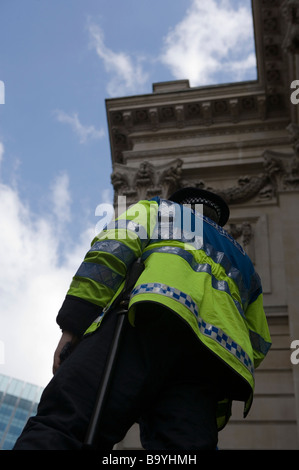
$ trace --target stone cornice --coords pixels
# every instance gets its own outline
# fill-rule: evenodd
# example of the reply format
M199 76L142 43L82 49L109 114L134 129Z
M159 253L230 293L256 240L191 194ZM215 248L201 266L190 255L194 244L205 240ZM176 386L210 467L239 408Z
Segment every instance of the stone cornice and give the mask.
M248 124L255 129L259 126L263 127L265 121L285 119L286 113L283 103L277 96L268 96L264 94L254 95L249 94L245 96L235 96L228 99L214 99L176 104L165 106L152 106L148 108L112 111L108 111L108 118L113 162L123 162L123 152L133 149L132 139L145 138L159 139L159 135L172 130L174 139L180 138L188 130L194 134L194 130L204 135L219 133L225 134L238 132L236 125Z
M289 118L278 117L280 118L264 121L262 122L255 120L239 123L233 126L222 123L216 124L208 128L204 126L194 126L186 127L178 133L175 127L168 127L160 130L159 133L150 133L145 129L130 133L130 140L135 144L139 145L143 143L175 141L187 141L192 139L193 141L190 146L195 147L194 139L207 137L208 138L214 138L218 136L235 135L244 135L248 134L248 145L254 145L251 134L272 132L275 131L282 131L283 136L279 134L273 139L277 139L279 143L289 143L290 140L284 131L289 123ZM124 155L132 157L135 150L131 151L124 152ZM209 145L217 147L216 141L211 141ZM188 144L186 143L183 148L184 149L188 148ZM139 147L137 153L142 153ZM159 150L164 153L164 149ZM170 146L168 151L171 151ZM179 151L181 149L176 147ZM224 145L222 143L218 145Z

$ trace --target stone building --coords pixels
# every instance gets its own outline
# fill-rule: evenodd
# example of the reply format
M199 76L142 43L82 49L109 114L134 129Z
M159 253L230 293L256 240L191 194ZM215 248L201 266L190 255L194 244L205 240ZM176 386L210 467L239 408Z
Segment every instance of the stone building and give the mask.
M186 184L213 190L223 196L231 207L231 217L226 228L244 247L254 262L263 282L265 309L269 322L273 345L263 364L256 372L256 388L254 404L247 418L242 418L242 405L236 402L230 424L219 434L219 448L224 449L299 449L299 366L291 362L291 342L299 338L299 284L298 279L299 245L299 136L299 90L296 95L296 84L299 88L299 5L297 0L252 0L258 74L257 81L202 87L190 87L188 80L155 83L151 94L112 99L106 101L113 169L112 180L115 196L125 195L129 203L156 195L166 197L177 188ZM140 448L137 430L134 426L123 441L116 447L124 449Z

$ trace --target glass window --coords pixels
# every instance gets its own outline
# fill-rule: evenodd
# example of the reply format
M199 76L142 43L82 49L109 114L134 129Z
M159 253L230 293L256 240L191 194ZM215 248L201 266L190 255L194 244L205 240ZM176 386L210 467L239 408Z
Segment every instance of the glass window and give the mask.
M5 437L5 438L4 442L2 446L2 449L5 450L11 450L13 447L15 443L18 436L13 435L9 434Z
M9 405L15 406L16 403L18 399L17 397L9 394L6 394L4 398L3 399L3 403Z
M5 375L0 375L0 390L1 392L5 392L10 381L11 380L10 377L4 376Z
M21 398L18 404L18 408L20 408L26 410L30 410L32 407L32 401L26 400Z
M20 396L23 386L23 382L17 379L12 379L7 390L7 394L8 393L15 396Z

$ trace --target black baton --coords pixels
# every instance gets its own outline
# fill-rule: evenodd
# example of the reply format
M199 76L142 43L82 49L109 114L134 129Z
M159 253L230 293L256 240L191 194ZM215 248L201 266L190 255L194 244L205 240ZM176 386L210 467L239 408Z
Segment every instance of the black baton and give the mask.
M133 264L128 272L123 290L115 300L105 315L115 311L118 317L111 346L105 368L103 376L98 392L92 416L89 425L82 450L96 450L98 441L98 437L100 429L100 422L107 396L109 391L109 387L113 372L124 326L125 319L126 313L127 315L131 291L144 268L143 263L139 257Z

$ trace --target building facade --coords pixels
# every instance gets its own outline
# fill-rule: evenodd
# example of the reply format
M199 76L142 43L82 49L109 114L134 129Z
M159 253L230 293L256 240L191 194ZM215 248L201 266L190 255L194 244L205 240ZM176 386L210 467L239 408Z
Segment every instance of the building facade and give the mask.
M236 402L230 424L219 434L219 446L223 449L299 449L299 364L292 364L290 346L293 340L299 340L299 297L298 268L299 238L297 234L299 226L299 105L296 98L296 80L299 88L299 8L297 0L252 0L258 74L256 81L214 86L192 88L187 80L153 84L152 94L106 100L113 170L112 181L116 201L118 195L126 196L128 204L157 195L166 197L179 187L189 185L211 190L223 196L230 205L231 217L226 228L246 249L262 279L264 291L264 303L272 337L273 345L263 364L256 372L256 387L254 404L247 418L243 419L240 404ZM136 425L118 448L140 448Z
M0 374L0 450L11 450L16 440L20 434L29 417L36 413L37 407L43 388L5 375Z

